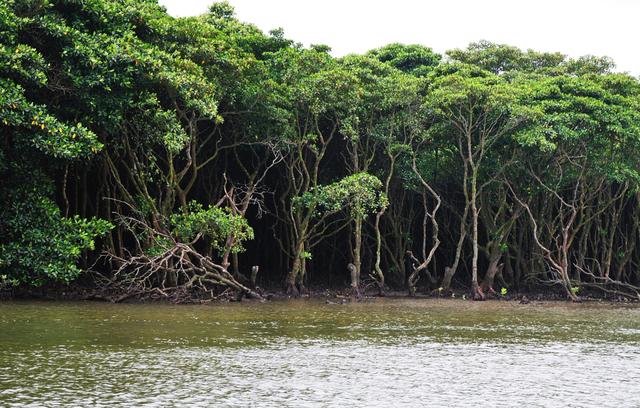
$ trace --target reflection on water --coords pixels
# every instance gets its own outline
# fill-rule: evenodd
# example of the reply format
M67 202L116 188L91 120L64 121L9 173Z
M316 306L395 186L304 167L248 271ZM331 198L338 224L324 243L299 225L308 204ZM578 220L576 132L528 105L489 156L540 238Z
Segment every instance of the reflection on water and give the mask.
M142 305L116 305L93 303L0 303L0 406L214 406L218 407L393 406L549 406L640 407L640 308L592 304L549 303L524 306L516 303L389 299L381 299L368 303L336 305L305 301L199 306Z

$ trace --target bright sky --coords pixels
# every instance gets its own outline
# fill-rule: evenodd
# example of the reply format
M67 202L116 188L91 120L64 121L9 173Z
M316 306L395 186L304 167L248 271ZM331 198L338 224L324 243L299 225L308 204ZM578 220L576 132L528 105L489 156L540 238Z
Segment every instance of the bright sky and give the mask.
M469 43L482 39L542 51L558 51L571 56L591 54L612 56L620 70L640 76L640 0L384 0L229 0L236 10L239 19L256 25L264 31L280 27L284 28L286 37L305 44L325 44L331 46L336 57L353 52L360 53L392 42L424 44L439 52L454 48L465 48ZM174 16L196 15L206 11L212 0L158 0Z

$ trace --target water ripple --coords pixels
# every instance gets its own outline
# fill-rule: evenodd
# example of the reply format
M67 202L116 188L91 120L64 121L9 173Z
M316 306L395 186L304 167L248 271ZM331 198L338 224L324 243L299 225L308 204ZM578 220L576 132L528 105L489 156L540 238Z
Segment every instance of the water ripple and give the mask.
M517 309L510 305L472 306L387 301L371 308L346 307L337 311L320 304L279 304L253 308L244 306L185 308L75 304L44 307L40 304L3 305L0 326L0 406L7 407L156 407L201 406L234 407L401 406L440 406L547 407L551 406L640 407L640 316L637 309L571 308L566 307Z

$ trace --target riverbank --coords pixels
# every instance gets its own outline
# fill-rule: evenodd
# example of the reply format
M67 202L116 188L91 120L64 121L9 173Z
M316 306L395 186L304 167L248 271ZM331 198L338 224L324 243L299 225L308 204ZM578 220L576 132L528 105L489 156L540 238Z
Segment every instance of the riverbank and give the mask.
M161 303L184 304L228 303L241 302L265 302L295 299L306 299L321 300L329 304L339 304L361 302L369 302L374 299L380 298L399 299L433 299L473 301L468 290L460 289L454 289L446 291L419 291L413 296L409 296L407 291L393 290L386 290L382 296L372 288L363 292L360 297L354 296L349 289L343 289L314 287L298 297L291 296L281 289L275 288L257 288L257 292L261 295L263 299L247 298L229 290L216 293L208 292L173 298L157 292L124 295L110 294L89 287L56 285L37 288L15 288L11 290L3 289L0 293L0 301L21 300L74 301L90 301L114 303ZM488 294L483 302L493 301L498 302L516 302L520 304L528 304L532 302L571 302L562 291L547 288L543 290L534 290ZM579 295L579 302L600 302L616 304L623 303L640 304L640 299L614 295L603 296L599 292L587 291Z

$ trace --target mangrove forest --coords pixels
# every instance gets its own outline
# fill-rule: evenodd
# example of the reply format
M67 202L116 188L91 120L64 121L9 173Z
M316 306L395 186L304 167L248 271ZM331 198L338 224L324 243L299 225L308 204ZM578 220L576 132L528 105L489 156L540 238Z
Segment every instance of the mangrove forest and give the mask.
M300 298L315 289L339 290L356 297L402 292L409 296L449 296L456 293L478 300L514 293L546 292L576 301L586 294L605 298L640 299L640 79L617 71L611 58L594 56L574 57L481 41L441 54L424 45L390 44L359 55L332 56L330 46L298 44L279 29L267 33L238 19L227 2L213 3L206 14L175 19L155 0L1 0L0 13L0 293L74 293L80 297L118 302L136 298L187 302L264 297L269 290Z

